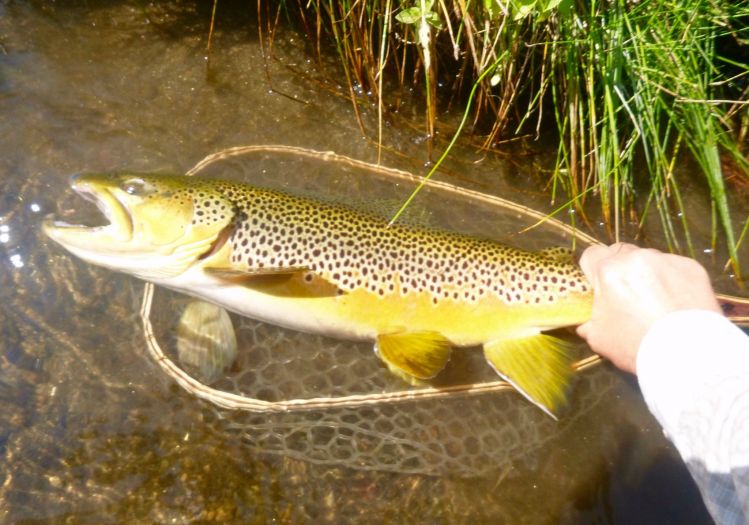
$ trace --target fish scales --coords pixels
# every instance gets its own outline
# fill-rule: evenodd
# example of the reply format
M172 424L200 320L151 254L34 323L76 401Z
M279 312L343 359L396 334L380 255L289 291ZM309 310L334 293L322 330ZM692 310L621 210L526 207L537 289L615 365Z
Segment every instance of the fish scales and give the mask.
M563 404L571 370L569 343L542 333L549 329L582 323L589 318L592 299L590 288L578 267L564 256L524 251L482 238L410 224L389 225L382 216L340 205L229 181L138 174L82 175L74 181L74 189L98 204L111 223L105 227L89 228L48 221L45 225L46 234L82 258L216 303L236 312L284 326L330 336L374 341L377 353L392 371L411 382L431 378L445 366L453 346L482 345L489 365L549 414Z
M381 296L396 294L406 297L411 293L427 292L435 305L447 300L475 303L490 294L507 304L552 304L562 296L588 292L588 285L578 268L539 254L526 252L487 240L431 229L396 225L390 226L380 217L336 205L319 203L279 192L256 189L233 192L228 186L225 190L240 212L240 218L230 239L232 250L231 261L249 268L306 267L347 291L363 288Z

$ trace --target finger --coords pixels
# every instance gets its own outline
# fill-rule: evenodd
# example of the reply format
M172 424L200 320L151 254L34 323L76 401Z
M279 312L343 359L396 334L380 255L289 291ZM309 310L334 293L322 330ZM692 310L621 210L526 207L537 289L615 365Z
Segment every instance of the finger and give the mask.
M611 257L628 253L640 249L636 246L628 243L616 243L609 246L597 245L591 246L585 250L580 259L580 267L587 278L592 282L596 270L602 261Z
M620 254L627 253L632 251L641 250L642 248L630 243L622 242L618 242L611 245L610 247L616 254Z
M587 248L582 255L579 262L580 267L587 278L592 281L592 277L595 269L600 261L610 256L610 247L601 245L594 245Z
M576 329L578 336L587 341L590 334L590 322L586 322L578 326Z

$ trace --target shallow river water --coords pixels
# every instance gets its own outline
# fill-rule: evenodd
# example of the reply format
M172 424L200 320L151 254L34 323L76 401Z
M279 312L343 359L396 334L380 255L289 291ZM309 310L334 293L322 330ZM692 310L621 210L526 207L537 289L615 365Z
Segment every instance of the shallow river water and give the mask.
M206 155L226 147L247 144L283 144L339 153L370 161L377 160L377 146L362 136L344 88L321 82L303 38L287 30L276 35L272 57L264 61L252 4L221 2L209 62L205 50L211 2L0 2L0 421L0 521L4 523L660 523L711 523L690 477L641 400L634 382L603 365L581 373L568 413L555 423L512 392L400 405L273 415L235 414L194 398L172 382L147 356L139 313L142 282L85 264L44 239L39 224L48 213L65 214L81 203L67 190L70 175L77 172L125 170L185 172ZM291 332L234 317L243 356L220 388L251 389L254 396L273 398L397 389L366 344L345 343ZM261 178L265 183L360 201L402 199L411 188L323 173L266 156L212 166L215 175ZM538 188L542 180L512 163L462 146L444 174L445 181L502 195L533 207L547 206ZM404 115L387 127L385 163L421 173L425 148L418 129ZM498 217L467 202L430 202L427 194L421 207L443 226L481 233ZM166 346L184 298L157 290L154 323ZM364 123L374 137L376 108L362 107ZM548 240L540 233L527 244L545 245Z

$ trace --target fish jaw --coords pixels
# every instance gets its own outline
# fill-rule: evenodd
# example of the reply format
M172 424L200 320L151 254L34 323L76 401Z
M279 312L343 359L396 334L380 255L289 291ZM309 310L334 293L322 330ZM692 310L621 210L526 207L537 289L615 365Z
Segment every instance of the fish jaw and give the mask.
M89 262L118 270L121 265L116 263L128 249L133 237L133 223L127 208L116 198L112 191L105 188L98 188L88 182L80 180L79 176L74 176L71 180L71 188L84 199L94 203L107 220L108 224L97 226L87 226L57 221L51 216L47 216L42 223L42 230L48 237L79 257Z
M231 225L233 214L225 212L220 219L197 220L195 198L180 184L168 176L115 174L86 174L71 178L71 188L83 198L94 203L107 220L108 224L97 226L70 224L47 217L42 224L42 230L50 238L75 255L88 262L148 280L159 279L180 274L211 250L223 230ZM205 201L207 196L229 210L232 204L223 201L221 195L215 194L209 185L202 189Z
M73 176L71 180L71 188L84 199L94 203L109 222L108 224L95 227L70 224L60 221L55 221L50 215L46 218L42 226L44 233L52 239L65 247L73 247L83 251L89 250L93 247L103 245L108 246L129 242L133 235L133 226L130 214L127 209L115 196L111 191L104 187L98 188L85 181L81 181L79 176Z

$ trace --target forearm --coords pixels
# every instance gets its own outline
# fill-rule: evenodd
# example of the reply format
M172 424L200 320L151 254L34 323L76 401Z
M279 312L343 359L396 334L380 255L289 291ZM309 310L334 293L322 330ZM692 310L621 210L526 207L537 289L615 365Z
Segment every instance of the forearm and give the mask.
M689 310L672 313L654 324L643 339L637 357L638 380L648 405L676 446L697 482L710 511L719 523L749 523L749 338L719 314L705 311Z

